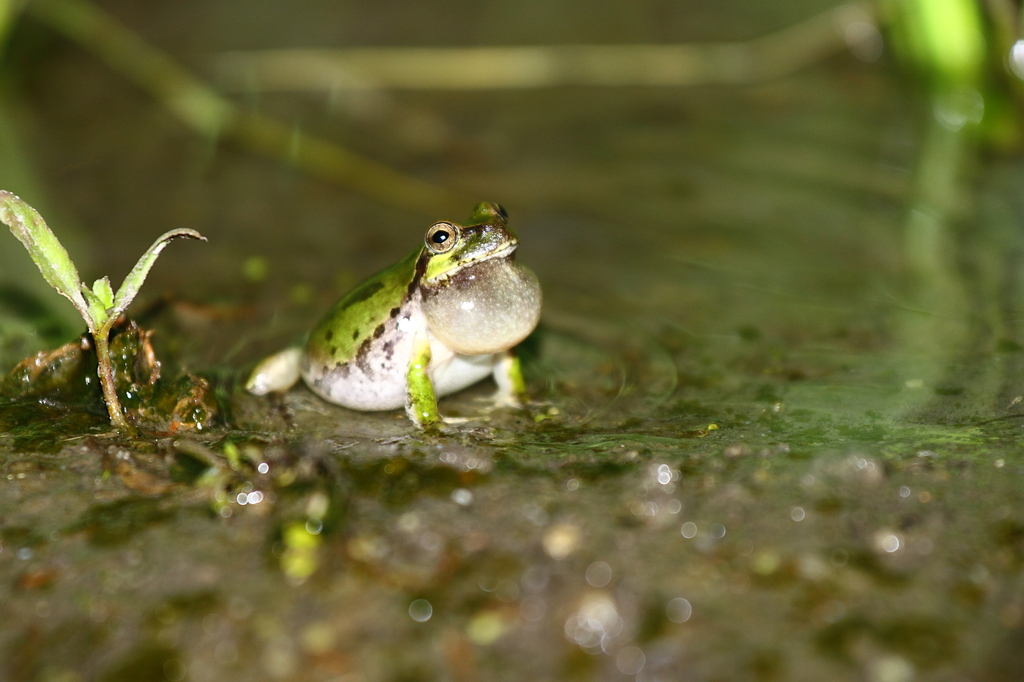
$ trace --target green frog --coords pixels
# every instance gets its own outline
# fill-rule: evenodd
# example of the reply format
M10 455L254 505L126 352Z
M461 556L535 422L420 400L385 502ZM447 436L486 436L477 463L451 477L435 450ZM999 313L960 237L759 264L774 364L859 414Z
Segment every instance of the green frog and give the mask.
M525 382L513 348L531 333L539 321L542 297L537 277L514 258L519 239L508 226L507 212L498 204L482 203L476 207L467 226L444 220L430 225L420 246L400 262L362 282L338 302L310 333L303 347L292 347L260 362L245 387L257 396L288 389L301 377L314 393L326 400L351 409L373 411L404 407L410 420L420 428L436 427L443 421L436 400L493 375L498 387L496 403L515 407L525 400Z

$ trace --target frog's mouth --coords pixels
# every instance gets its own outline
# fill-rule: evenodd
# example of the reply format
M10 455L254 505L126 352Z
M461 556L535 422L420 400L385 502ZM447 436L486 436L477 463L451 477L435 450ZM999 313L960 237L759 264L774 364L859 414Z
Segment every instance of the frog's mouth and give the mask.
M514 253L518 246L518 241L509 240L499 249L488 254L470 258L463 261L453 261L452 267L433 277L429 278L425 277L424 282L431 285L442 283L451 278L478 264L486 262L494 262L514 258Z

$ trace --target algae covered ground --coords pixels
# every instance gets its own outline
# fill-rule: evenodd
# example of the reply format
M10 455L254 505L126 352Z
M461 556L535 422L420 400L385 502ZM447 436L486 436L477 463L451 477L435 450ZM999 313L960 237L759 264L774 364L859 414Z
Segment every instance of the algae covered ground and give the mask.
M1024 166L1009 146L993 148L934 114L938 104L898 72L889 54L874 62L841 53L780 78L742 86L311 93L249 92L237 101L429 180L505 206L521 241L519 258L539 275L546 298L541 325L521 349L533 402L527 410L486 412L487 383L442 401L442 412L469 420L441 435L419 435L399 413L356 413L326 404L301 387L278 400L247 396L239 381L258 358L299 338L347 287L408 254L434 219L464 219L383 205L237 147L196 136L139 91L29 17L15 28L6 55L14 72L0 99L47 202L32 197L84 272L124 273L156 234L177 227L197 228L211 241L164 254L131 313L147 328L164 377L199 376L214 419L151 425L135 438L113 434L98 401L0 400L0 680L54 682L170 680L476 681L517 680L1000 682L1024 678L1024 399ZM104 6L213 82L213 54L268 43L261 21L246 19L242 39L226 29L246 13L246 3L110 4ZM794 2L731 17L728 8L693 10L703 29L660 36L689 22L675 9L644 28L620 21L610 2L574 15L581 41L750 37L791 23L831 3ZM5 277L0 292L3 372L32 351L59 346L81 332L36 285ZM506 42L554 39L525 29L543 20L542 7L521 5L533 23L499 3L459 21L512 31ZM358 17L403 42L458 21L444 12L396 19L368 6ZM285 44L302 44L303 31L354 16L313 6L302 21L276 23ZM0 250L5 260L23 256L12 237Z

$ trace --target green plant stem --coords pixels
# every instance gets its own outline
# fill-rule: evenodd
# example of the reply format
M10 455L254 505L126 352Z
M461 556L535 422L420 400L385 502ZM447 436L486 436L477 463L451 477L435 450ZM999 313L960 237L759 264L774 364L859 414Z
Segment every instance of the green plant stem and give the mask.
M423 181L382 164L360 156L340 146L263 115L244 111L183 68L166 54L150 46L138 35L99 8L85 0L37 0L28 4L27 11L67 37L94 53L110 67L149 92L190 127L211 138L229 137L242 147L293 165L312 175L342 184L357 192L385 203L435 215L451 212L474 202L455 191Z
M117 393L114 378L114 372L109 353L109 336L111 329L111 323L103 325L100 329L91 331L93 337L98 363L97 373L108 411L111 423L118 430L124 432L132 432L132 427L124 416Z

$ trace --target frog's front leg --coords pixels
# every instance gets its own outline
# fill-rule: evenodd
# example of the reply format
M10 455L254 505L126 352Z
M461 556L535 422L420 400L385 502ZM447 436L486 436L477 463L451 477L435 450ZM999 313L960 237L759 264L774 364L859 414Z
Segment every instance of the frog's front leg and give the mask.
M425 334L419 334L413 342L413 352L407 373L406 413L411 421L420 428L429 428L438 426L442 421L438 408L436 391L427 371L431 358L431 351L429 341Z
M498 390L493 397L495 405L499 407L520 407L528 401L526 390L526 384L522 372L520 360L513 349L501 352L494 366L493 374Z

